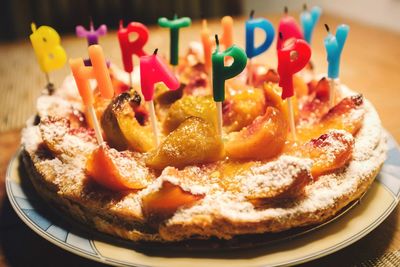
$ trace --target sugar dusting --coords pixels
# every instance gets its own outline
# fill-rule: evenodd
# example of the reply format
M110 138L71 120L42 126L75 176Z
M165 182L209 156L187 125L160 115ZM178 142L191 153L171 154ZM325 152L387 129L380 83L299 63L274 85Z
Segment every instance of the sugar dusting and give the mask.
M212 225L214 220L222 220L238 223L242 223L268 221L272 219L290 224L295 218L308 214L312 215L314 211L334 208L338 199L354 195L359 187L370 178L370 174L380 166L385 159L386 143L379 118L370 102L365 101L365 116L363 125L355 138L355 144L353 154L353 159L347 167L340 171L327 175L321 176L317 181L306 186L305 191L305 197L294 201L290 207L268 207L264 209L255 209L253 205L246 200L246 195L270 188L280 188L291 182L291 178L301 170L309 170L311 163L307 160L282 155L279 160L251 168L249 174L239 174L234 178L240 183L243 190L237 193L225 190L218 184L218 177L212 177L212 169L189 166L181 171L174 168L166 168L161 175L153 180L148 187L136 193L128 194L118 200L113 199L113 205L107 205L90 200L89 196L82 195L87 178L84 172L85 156L97 146L90 139L90 134L84 139L85 133L78 135L66 134L63 128L50 126L41 133L49 139L61 137L61 142L55 147L60 150L61 154L53 159L41 159L36 152L42 139L38 126L27 126L22 133L22 143L40 169L51 174L45 177L51 177L53 183L58 186L60 194L69 198L80 197L87 198L91 205L98 206L99 210L128 213L139 220L143 220L140 205L143 196L159 189L164 180L179 185L185 190L190 191L195 194L205 194L205 198L192 207L178 210L172 218L167 221L166 228L176 225L194 224L198 222L201 227ZM37 101L42 115L65 116L65 109L72 101L64 99L76 99L76 94L64 91L71 90L71 83L68 79L55 97L42 97ZM145 175L147 169L141 162L135 162L135 157L125 157L117 160L117 164L129 175L139 169L144 172L139 175ZM344 95L353 93L347 88L342 86L341 90ZM206 179L211 177L210 183L205 183ZM75 107L82 108L77 103ZM203 218L197 221L193 218Z

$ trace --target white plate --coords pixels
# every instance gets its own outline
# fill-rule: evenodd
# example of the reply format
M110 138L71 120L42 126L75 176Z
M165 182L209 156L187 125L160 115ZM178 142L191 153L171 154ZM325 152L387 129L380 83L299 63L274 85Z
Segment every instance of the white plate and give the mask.
M164 251L148 249L144 250L137 246L130 245L125 241L105 237L82 228L75 224L67 222L58 216L41 201L31 187L28 179L19 168L19 152L10 162L6 177L6 190L12 206L20 218L35 232L52 243L68 251L93 260L113 265L124 266L189 266L193 267L202 266L227 266L231 267L240 266L284 266L302 263L327 255L348 246L366 235L378 226L391 213L398 203L400 195L400 151L394 139L390 136L388 158L376 180L361 201L345 214L339 218L311 232L299 236L297 232L295 238L289 242L285 241L250 249L199 252L177 251Z

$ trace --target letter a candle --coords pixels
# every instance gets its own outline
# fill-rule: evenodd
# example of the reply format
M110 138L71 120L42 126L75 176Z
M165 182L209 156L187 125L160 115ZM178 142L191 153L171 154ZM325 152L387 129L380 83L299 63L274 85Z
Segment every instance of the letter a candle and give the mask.
M156 83L162 82L171 90L175 90L179 88L180 84L175 76L161 60L157 55L157 48L152 55L140 57L140 72L141 88L143 96L148 105L152 127L155 142L158 147L159 143L158 130L155 112L153 99L154 93L154 87Z
M264 18L259 18L255 19L253 18L254 14L254 10L252 10L250 14L250 18L246 22L245 26L246 32L246 54L249 59L248 74L248 81L251 86L252 84L253 77L252 62L252 58L264 52L269 48L272 43L275 34L273 26L271 22ZM255 40L255 29L258 28L264 31L266 36L264 42L257 47L254 46Z
M278 73L280 78L279 81L279 85L282 89L282 99L288 99L287 104L288 102L290 130L292 133L294 141L296 139L296 134L294 118L294 113L292 104L291 99L294 95L293 80L293 75L303 69L309 61L311 56L311 50L309 46L305 40L297 39L292 42L287 44L281 49L278 50ZM280 32L280 38L282 35Z
M179 18L175 14L174 19L170 20L164 17L160 18L159 18L158 22L159 26L164 27L170 28L170 64L174 66L177 66L179 62L179 32L180 28L184 27L188 27L191 23L191 19L189 17L185 17Z
M132 56L135 55L138 57L146 56L148 54L142 49L147 42L149 37L149 32L146 26L141 23L137 22L132 22L128 24L127 28L124 28L122 20L121 19L118 34L118 38L122 55L122 59L125 71L129 74L129 81L131 89L132 87L132 74L134 66L133 65L133 61ZM131 41L128 36L132 33L137 33L137 39Z
M41 26L37 29L35 23L32 23L31 26L32 34L30 35L30 39L41 70L45 73L46 81L47 79L47 89L50 95L54 90L54 85L50 82L49 73L50 72L63 67L66 61L67 57L66 53L64 49L61 45L61 40L59 35L54 29L50 27L45 25Z
M93 123L94 128L97 140L99 145L103 145L104 141L101 133L101 129L93 106L94 101L92 88L90 86L89 79L96 79L102 97L111 99L113 97L114 93L110 76L106 63L102 48L98 45L93 45L88 47L89 53L89 57L93 66L85 66L82 58L72 59L70 61L70 66L80 95L84 104L88 110Z
M325 47L327 52L328 68L328 77L330 81L330 90L329 103L331 108L335 103L335 92L336 82L338 82L339 76L340 59L344 44L347 38L349 30L349 26L343 24L337 27L336 35L331 34L328 25L325 24L325 27L328 32L328 36L324 40Z
M215 35L216 49L212 55L213 94L213 98L216 103L218 120L218 133L222 138L222 103L225 98L225 81L236 76L241 73L246 66L247 62L247 58L246 54L244 50L234 45L230 47L223 52L219 52L219 44L218 35ZM229 66L225 66L225 59L227 56L233 58L233 63Z

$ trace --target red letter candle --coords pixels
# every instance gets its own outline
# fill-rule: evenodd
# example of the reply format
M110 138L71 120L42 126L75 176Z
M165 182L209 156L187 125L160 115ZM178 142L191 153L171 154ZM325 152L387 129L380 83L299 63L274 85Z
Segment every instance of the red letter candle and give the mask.
M135 55L140 58L140 57L148 55L143 50L144 45L147 43L149 36L149 32L146 26L141 23L137 22L132 22L128 24L127 28L122 27L124 22L120 21L120 26L118 32L118 38L121 50L124 68L125 72L131 73L133 70L133 63L132 56ZM129 40L129 36L132 32L137 34L137 38L133 41Z
M305 67L309 60L311 56L311 50L309 46L305 40L298 39L284 46L282 49L278 50L278 73L280 78L279 85L282 89L282 99L288 98L287 102L289 110L289 117L290 129L292 133L294 141L296 139L294 117L293 106L292 108L291 98L294 94L293 83L293 75L298 72ZM282 36L281 32L279 36Z
M277 50L281 49L285 42L290 39L294 38L295 39L304 39L304 38L299 26L296 21L293 17L288 15L288 10L285 6L284 15L280 21L279 24L278 28L278 32L282 33L282 38L278 38L277 43Z
M169 69L161 60L157 55L158 48L156 49L153 54L148 56L144 56L140 58L140 73L141 87L142 93L146 102L148 102L148 107L149 109L151 122L156 145L159 145L158 132L155 113L153 100L154 92L154 87L156 83L162 82L171 90L175 90L179 88L179 82L173 73Z

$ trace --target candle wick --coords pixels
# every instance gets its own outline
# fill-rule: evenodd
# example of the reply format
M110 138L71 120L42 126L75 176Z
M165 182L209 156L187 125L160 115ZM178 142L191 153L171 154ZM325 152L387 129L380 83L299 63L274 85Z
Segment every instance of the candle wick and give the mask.
M253 10L251 10L250 15L251 20L252 19L254 15L255 11Z
M306 11L308 10L307 5L308 4L303 4L303 10Z
M37 28L36 29L36 25L33 21L31 24L31 28L32 32L35 32Z
M330 33L330 29L328 25L326 24L324 24L325 28L326 29L328 33Z
M215 34L215 40L217 48L218 51L219 48L219 41L218 34Z
M94 30L94 26L92 16L90 16L90 30L94 31L92 30Z
M282 32L279 32L279 36L280 40L283 40L283 36Z
M177 20L178 16L175 12L174 17L175 20L176 18Z
M288 8L286 5L284 8L284 14L287 15L288 13Z
M122 18L119 22L119 29L122 29L123 27L123 22Z
M153 53L153 55L157 55L158 49L159 48L156 48Z

